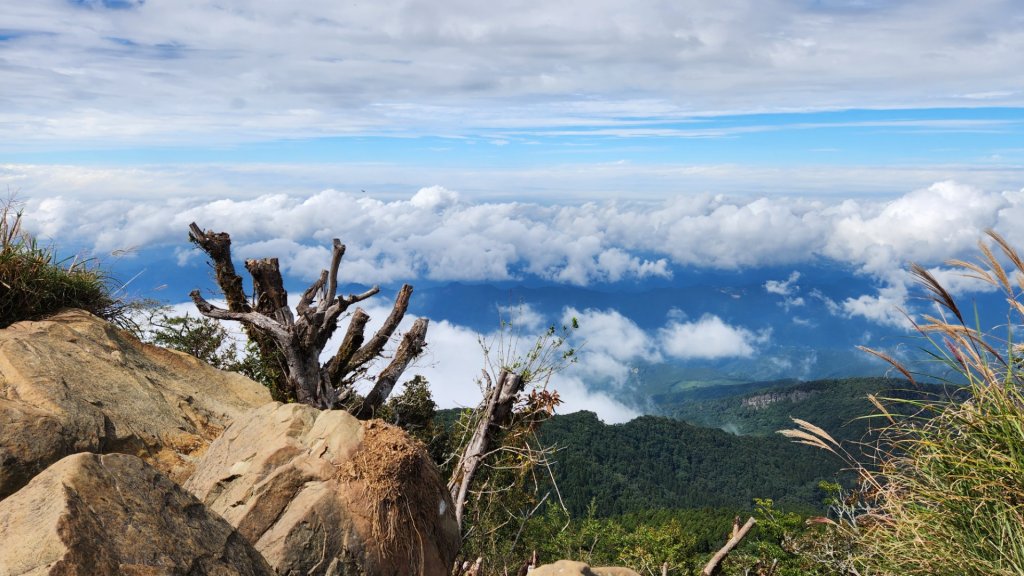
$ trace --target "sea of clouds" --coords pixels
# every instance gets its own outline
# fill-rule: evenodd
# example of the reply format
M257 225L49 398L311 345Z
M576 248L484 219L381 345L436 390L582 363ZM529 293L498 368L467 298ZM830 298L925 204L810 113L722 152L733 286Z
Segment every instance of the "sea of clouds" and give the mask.
M792 265L827 261L873 279L876 291L836 302L819 293L805 296L824 300L832 314L861 317L884 325L905 326L911 280L905 271L908 261L928 265L956 294L986 287L951 273L941 262L952 257L969 257L987 229L999 230L1015 245L1024 245L1024 233L1017 224L1024 218L1024 191L990 191L946 180L892 199L827 200L802 197L735 197L707 194L682 195L651 203L616 200L567 203L473 201L441 186L424 187L405 200L382 200L360 193L327 190L305 197L281 194L235 199L167 198L97 201L58 196L26 199L26 226L39 236L91 246L97 254L161 247L176 253L179 266L200 265L204 255L181 242L189 222L198 221L204 228L231 231L237 258L277 256L289 277L313 280L329 260L330 238L341 237L348 247L341 275L346 282L387 283L422 280L478 282L536 278L578 286L667 278L683 267L722 269ZM622 386L635 363L753 356L771 340L771 331L729 324L713 314L694 317L670 314L661 328L646 331L616 310L565 309L561 318L543 318L526 303L514 312L528 343L550 323L580 319L581 361L554 381L571 410L593 409L610 421L621 421L638 413L606 392L594 392L584 383L598 379ZM480 342L498 337L438 319L430 327L428 353L416 370L430 378L441 406L473 404L479 395L475 382L483 365ZM765 283L764 289L794 308L805 304L795 274ZM380 321L386 316L386 302L374 302L368 310Z
M329 258L330 238L341 238L349 248L342 274L346 281L387 283L425 279L441 281L497 281L533 277L578 286L671 277L677 267L728 269L788 265L828 260L878 279L888 290L840 303L849 312L880 319L884 316L870 309L875 301L899 299L907 262L935 265L970 252L988 229L995 229L1019 246L1024 240L1019 224L1024 216L1024 190L993 191L945 180L891 199L824 199L777 196L747 197L697 193L644 202L618 200L560 203L536 201L500 202L467 199L441 186L424 187L406 199L385 201L360 193L326 190L308 196L271 194L248 198L210 200L198 197L163 197L102 200L60 196L26 198L26 224L38 235L92 247L97 254L162 246L177 250L180 265L202 256L180 243L184 232L193 220L205 228L230 231L238 258L277 255L289 276L313 280Z

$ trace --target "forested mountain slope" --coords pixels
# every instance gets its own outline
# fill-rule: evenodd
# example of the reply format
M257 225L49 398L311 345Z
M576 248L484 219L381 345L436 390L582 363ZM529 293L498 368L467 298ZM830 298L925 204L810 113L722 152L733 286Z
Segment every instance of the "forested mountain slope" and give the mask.
M664 417L645 416L621 425L604 425L593 413L584 411L555 417L544 424L540 432L541 442L558 447L553 468L561 492L572 515L582 515L593 500L599 515L612 515L659 508L749 507L754 498L771 498L783 506L806 509L819 508L823 497L817 486L820 480L835 481L842 463L817 450L794 444L781 437L735 436L718 429L704 428Z

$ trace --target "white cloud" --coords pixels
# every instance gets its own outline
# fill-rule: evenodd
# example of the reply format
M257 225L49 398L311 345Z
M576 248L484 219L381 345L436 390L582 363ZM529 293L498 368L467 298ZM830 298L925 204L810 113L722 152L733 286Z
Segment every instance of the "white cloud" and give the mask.
M801 275L799 271L793 271L787 279L783 281L769 280L765 282L764 287L768 293L783 296L791 296L799 291L799 286L795 284L799 279Z
M607 393L591 391L583 380L577 377L566 375L560 375L552 380L551 387L559 392L559 396L563 403L556 412L564 414L585 410L595 412L601 420L608 424L614 424L626 422L641 415L639 411L616 400Z
M498 311L501 322L511 326L511 330L521 331L528 333L538 333L547 328L547 322L543 314L538 311L529 303L523 302L518 304L498 307Z
M634 322L615 310L599 310L587 309L582 311L569 307L564 310L561 322L569 326L575 318L579 326L574 336L580 347L578 361L573 370L582 377L619 387L627 383L632 367L639 362L660 362L662 358L656 342Z
M817 323L810 319L796 316L792 316L791 320L794 324L799 326L811 328L817 326Z
M245 257L278 256L289 274L313 279L327 263L330 238L338 237L349 246L340 274L347 281L387 283L425 278L441 281L491 281L535 277L579 285L672 277L673 267L732 268L798 264L828 258L888 284L906 283L899 273L911 260L932 267L950 257L969 257L989 226L1005 232L1011 242L1024 239L1016 224L1024 218L1024 191L996 193L946 180L889 201L848 200L831 202L795 197L748 198L706 194L678 195L661 201L562 203L469 201L442 187L423 188L407 199L382 199L366 194L326 190L309 196L274 194L213 200L183 196L128 200L55 195L27 198L26 227L43 237L59 239L62 244L91 245L97 253L166 246L188 262L186 232L189 222L232 233L236 254ZM785 307L801 306L796 270L787 279L765 282L765 291L786 297ZM867 300L846 304L847 313L865 314Z
M494 165L469 159L466 165L435 163L432 156L416 160L386 157L383 161L317 163L292 161L116 166L117 154L111 154L105 165L41 164L0 164L0 186L20 191L23 197L56 196L79 200L106 201L119 198L139 201L143 195L150 201L178 198L224 198L241 199L278 194L304 198L314 191L328 189L367 190L366 196L382 200L405 200L425 182L442 182L447 190L458 190L475 202L513 200L546 203L555 198L568 203L620 198L627 190L631 199L654 201L710 189L723 194L749 195L752 190L769 197L806 195L827 198L836 196L835 189L856 198L874 197L889 198L898 190L914 190L948 178L991 190L1020 187L1020 167L1014 163L956 164L932 162L915 165L827 165L765 166L746 164L689 164L644 162L598 163L554 157L548 165L520 166Z
M786 298L783 302L783 306L788 312L790 308L797 307L802 307L807 303L803 297L796 297L794 298Z
M349 246L341 270L341 280L365 283L413 282L422 278L439 281L493 281L538 278L579 285L671 277L674 269L692 267L725 269L786 265L830 260L876 279L879 291L836 302L817 292L800 294L800 273L794 270L786 279L766 281L763 289L784 299L779 304L788 310L806 305L810 299L821 300L833 315L861 317L897 327L908 324L896 307L916 312L906 297L913 283L903 271L912 260L930 268L956 295L989 288L938 265L948 258L973 258L976 243L990 227L1004 233L1012 244L1024 242L1018 223L1024 220L1024 191L993 192L946 180L887 201L810 199L798 197L735 197L707 194L679 195L660 201L594 201L583 203L505 202L461 199L456 192L438 186L423 188L404 199L384 199L368 194L327 190L308 196L281 193L213 200L181 196L129 200L57 195L27 198L25 228L65 246L92 246L97 255L163 247L184 266L196 260L185 239L188 223L195 221L205 228L230 231L238 258L278 256L286 273L304 279L314 279L328 262L330 238L338 237ZM631 362L605 352L608 373ZM611 321L608 316L593 319L599 327Z
M765 282L764 287L766 292L784 297L782 301L778 304L788 312L792 308L801 307L806 304L805 298L794 295L800 292L800 286L796 284L801 275L799 271L793 271L786 280L769 280Z
M526 354L545 329L530 331L521 323L519 329L499 333L481 334L473 330L445 320L431 320L427 331L427 345L424 353L406 372L403 381L418 373L429 380L435 402L442 408L463 407L474 407L482 400L482 393L478 383L483 369L495 370L496 366L487 366L483 345L491 349L491 362L501 363ZM626 406L606 393L595 390L586 382L596 373L587 367L585 358L578 363L570 365L556 375L549 384L550 388L558 391L563 402L558 412L567 413L582 410L593 410L606 422L621 422L639 415L635 409ZM390 311L387 302L378 296L366 303L365 309L372 319L367 327L367 333L377 330ZM331 356L343 337L344 324L324 349L324 360ZM415 319L407 314L397 332L405 332ZM392 346L397 345L397 334ZM534 313L526 306L529 315ZM400 387L393 393L400 393Z
M847 316L859 316L877 323L903 329L912 329L912 324L908 316L908 288L903 282L881 287L875 295L862 295L856 298L848 298L841 303L841 312Z
M422 188L411 198L410 202L414 207L418 208L437 209L446 207L457 202L459 198L457 193L449 190L441 186L432 186L430 187Z
M759 347L769 342L771 330L763 330L755 332L745 328L729 325L716 315L704 315L699 320L692 322L671 321L663 328L659 330L659 337L663 351L671 357L684 360L701 359L714 359L736 357L749 357L754 355Z
M926 262L937 260L943 252L947 257L972 249L987 229L997 225L1001 211L1009 205L1006 196L945 180L924 189L916 190L878 208L862 207L850 201L838 207L833 231L824 250L825 254L841 261L858 262L865 271L878 275L886 275L895 268L902 268L910 261Z
M814 289L809 293L811 297L821 302L825 306L827 311L832 315L837 316L842 314L842 306L819 290L818 289Z
M621 361L642 360L652 362L660 360L657 348L645 332L634 322L616 310L600 310L588 309L581 311L569 306L564 310L562 322L567 325L575 318L579 326L575 333L577 337L585 342L585 351L592 353L599 353Z

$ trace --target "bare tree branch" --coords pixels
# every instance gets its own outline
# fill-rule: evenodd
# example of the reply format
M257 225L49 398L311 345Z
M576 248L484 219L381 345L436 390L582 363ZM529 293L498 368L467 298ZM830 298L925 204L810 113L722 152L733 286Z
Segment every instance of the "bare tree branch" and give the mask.
M410 330L406 332L391 362L380 374L374 387L366 396L362 405L356 413L357 417L364 418L370 418L391 393L398 379L414 358L420 355L426 343L425 338L429 319L421 318L416 320Z
M322 323L326 326L336 326L336 322L339 316L353 304L359 302L375 295L380 291L379 286L374 286L362 294L346 297L337 297L333 305L327 308L326 311L321 313L322 309L318 308L317 315L323 315ZM324 333L322 348L333 333L334 327L328 332Z
M252 307L244 292L242 278L236 273L231 254L231 239L229 234L222 232L204 231L194 222L189 225L189 239L199 246L212 260L217 282L227 302L228 310L234 312L252 312ZM274 380L272 389L276 400L286 400L288 393L288 385L286 377L287 368L282 358L280 345L276 339L247 321L242 321L243 328L250 340L254 342L264 362L273 367L271 373Z
M376 285L358 295L350 294L345 300L349 306L355 303L360 302L373 296L380 292L380 287ZM408 286L410 292L411 294L412 287ZM409 285L404 285L403 288Z
M384 325L366 342L364 334L369 318L363 310L357 310L350 323L345 339L332 359L324 367L319 364L320 354L337 328L339 318L352 305L376 295L381 289L376 285L359 294L338 297L337 275L346 247L337 239L333 240L330 266L302 294L296 308L297 316L290 308L278 260L274 258L252 259L244 263L253 280L254 299L250 302L244 292L242 280L235 271L230 252L231 239L228 234L202 230L195 222L189 226L189 236L212 260L218 284L228 301L227 311L212 305L196 290L190 295L203 315L211 318L240 321L251 339L257 345L262 361L271 363L275 399L284 400L291 398L321 408L334 408L353 394L352 383L365 374L371 361L382 356L384 348L404 317L412 291L411 285L403 286ZM369 397L359 407L359 413L371 414L389 395L403 372L425 346L426 320L419 320L402 340L392 360L379 374Z
M231 239L227 233L217 233L210 231L203 231L194 221L189 228L190 239L195 243L212 259L217 282L225 296L229 310L237 312L249 312L251 308L244 292L242 279L236 272L231 257Z
M701 572L701 576L711 576L718 573L720 569L719 565L724 558L736 547L754 525L757 521L751 516L741 528L738 525L738 520L734 523L733 534L729 541L715 554Z
M385 345L398 326L405 314L413 290L412 286L404 284L396 297L391 313L379 330L353 356L347 367L347 371L355 370L374 358L380 355Z
M287 301L288 297L287 292L283 286L283 279L280 272L279 262L277 258L248 259L245 264L253 279L255 306L256 311L274 319L283 325L289 326L294 324L294 318Z
M327 281L328 274L328 270L322 270L319 278L304 291L297 305L296 310L300 316L305 316L309 309L309 307Z
M332 303L335 298L337 290L337 276L341 260L344 255L346 249L345 245L341 243L339 239L335 238L332 242L332 257L329 275L329 285L324 297L319 306L320 309L325 310Z
M328 363L326 367L327 379L331 386L337 387L351 358L363 343L365 327L370 318L361 308L357 308L352 317L344 339L338 350Z
M200 313L208 317L221 320L232 320L250 324L272 335L276 338L286 341L289 337L287 330L274 320L257 312L235 312L217 307L205 300L199 290L192 290L190 296Z

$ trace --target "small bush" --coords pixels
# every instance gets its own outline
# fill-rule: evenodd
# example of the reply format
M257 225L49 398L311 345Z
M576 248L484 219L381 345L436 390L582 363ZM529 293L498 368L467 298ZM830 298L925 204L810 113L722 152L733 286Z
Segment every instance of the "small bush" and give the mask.
M95 264L94 260L58 259L53 248L40 245L32 236L22 230L22 211L13 200L7 200L0 208L0 328L4 328L15 322L42 318L68 307L81 308L109 320L116 320L123 308L112 295L108 285L108 278Z

